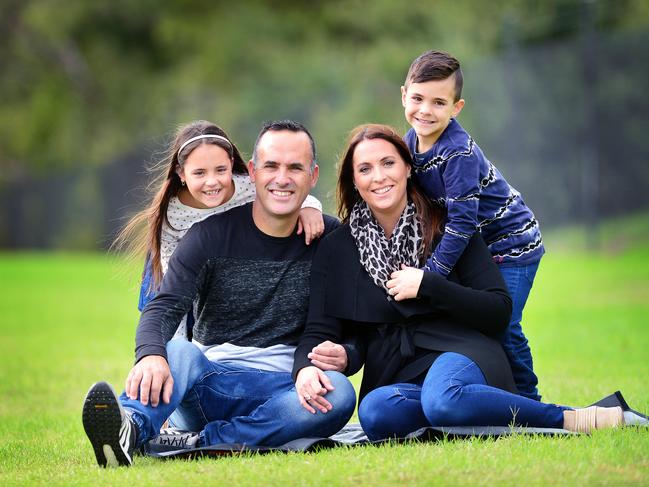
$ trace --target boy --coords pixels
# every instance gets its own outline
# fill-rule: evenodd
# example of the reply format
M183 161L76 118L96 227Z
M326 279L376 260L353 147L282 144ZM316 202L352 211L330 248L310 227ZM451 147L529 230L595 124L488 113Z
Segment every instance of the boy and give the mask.
M459 62L448 54L429 50L416 58L411 65L401 91L406 120L412 127L404 137L415 162L414 173L430 198L439 200L447 207L448 217L443 238L426 264L426 269L446 276L452 270L474 231L480 231L502 273L512 298L513 306L510 324L499 339L509 359L516 384L521 395L540 401L537 387L538 379L534 373L531 353L520 324L523 310L544 249L538 223L518 192L512 188L484 155L476 143L454 118L459 114L465 103L461 96L463 80Z

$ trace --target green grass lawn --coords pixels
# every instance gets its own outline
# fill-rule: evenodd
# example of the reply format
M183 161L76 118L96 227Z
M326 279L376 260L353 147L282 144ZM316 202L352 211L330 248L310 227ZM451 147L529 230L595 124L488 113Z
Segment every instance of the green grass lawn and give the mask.
M516 437L497 440L482 440L335 449L314 454L279 454L165 462L137 457L134 469L99 470L81 424L81 405L88 387L97 380L107 380L120 389L132 362L135 330L138 268L126 268L121 261L97 254L60 254L0 253L0 485L93 485L178 484L286 485L503 484L517 485L564 484L649 484L649 431L630 428L571 438ZM524 328L531 343L544 400L574 405L585 405L620 388L633 408L649 411L649 240L643 238L633 244L606 246L599 252L576 251L569 246L548 244L549 252L543 260L526 312Z

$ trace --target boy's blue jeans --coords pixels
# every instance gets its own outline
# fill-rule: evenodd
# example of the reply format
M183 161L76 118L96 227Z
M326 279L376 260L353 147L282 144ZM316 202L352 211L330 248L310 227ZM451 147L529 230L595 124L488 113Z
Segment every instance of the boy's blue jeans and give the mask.
M509 291L512 301L512 314L510 322L507 328L499 337L502 346L509 360L516 385L520 394L531 399L540 401L541 397L537 390L538 379L533 370L533 361L531 351L521 326L522 314L540 262L536 262L528 265L498 265Z
M402 383L381 387L370 392L361 402L358 413L360 422L367 436L372 440L403 436L422 427L431 426L508 426L512 424L534 427L563 428L563 411L568 408L556 405L546 404L487 385L484 376L477 364L464 355L452 352L445 352L436 359L421 384Z
M131 400L124 393L120 397L121 406L130 411L139 429L138 446L157 435L163 422L173 413L172 423L177 427L193 431L202 431L204 444L237 443L252 445L277 446L301 437L327 437L339 431L353 414L356 400L354 388L345 376L337 372L326 372L336 389L325 396L334 408L325 414L318 412L311 414L300 405L290 373L266 371L235 365L212 362L193 344L184 340L173 340L167 343L167 357L174 383L171 402L165 405L161 400L157 407L145 406L137 400Z

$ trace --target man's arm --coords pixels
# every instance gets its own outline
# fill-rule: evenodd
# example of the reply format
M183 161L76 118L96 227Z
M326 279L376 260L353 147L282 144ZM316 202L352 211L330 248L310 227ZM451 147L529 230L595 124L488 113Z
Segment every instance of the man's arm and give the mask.
M192 227L181 241L171 259L159 292L145 307L141 315L136 334L136 363L127 377L125 388L127 395L132 399L139 397L143 405L150 401L152 406L157 406L161 395L164 402L170 401L173 386L173 382L166 359L166 343L171 339L183 316L189 311L202 283L207 259L205 240L201 226L197 224Z
M364 362L363 343L359 337L346 335L344 341L339 344L327 340L314 347L307 356L313 365L323 370L333 370L343 373L348 376L355 374L360 370Z

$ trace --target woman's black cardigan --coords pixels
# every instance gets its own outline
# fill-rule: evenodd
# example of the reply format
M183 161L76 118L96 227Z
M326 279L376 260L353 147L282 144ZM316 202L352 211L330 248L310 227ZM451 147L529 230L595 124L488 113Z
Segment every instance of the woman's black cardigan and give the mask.
M501 275L480 235L474 235L448 278L432 272L425 272L417 298L399 302L387 297L386 292L375 284L360 263L357 249L348 225L343 225L325 237L319 245L312 265L309 314L305 331L296 349L293 373L294 379L301 368L311 365L307 355L314 346L328 339L339 344L344 336L358 336L358 354L349 354L348 376L365 366L359 400L375 388L393 383L412 381L424 374L441 352L451 351L465 355L477 363L490 385L512 392L516 389L509 364L500 344L492 337L505 329L511 316L511 300Z

